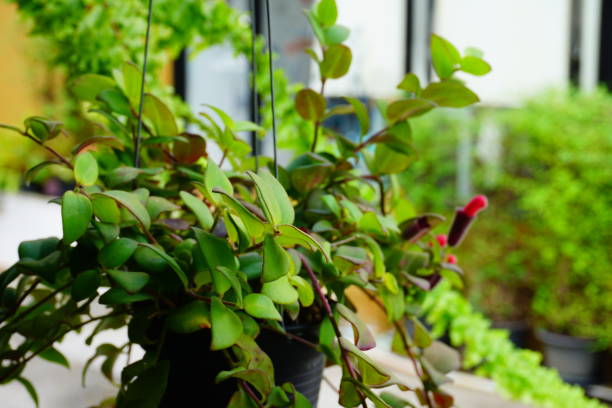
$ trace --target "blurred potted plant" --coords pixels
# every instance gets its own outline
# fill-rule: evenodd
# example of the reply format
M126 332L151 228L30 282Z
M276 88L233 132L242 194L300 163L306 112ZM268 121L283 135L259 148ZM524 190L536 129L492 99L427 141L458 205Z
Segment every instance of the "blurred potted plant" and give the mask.
M461 270L447 258L448 248L434 248L421 243L442 218L431 213L407 219L386 179L408 167L413 159L409 120L440 106L463 107L477 102L479 98L452 75L457 71L484 73L489 67L480 57L462 55L446 40L434 35L431 42L433 65L440 79L422 88L415 74L408 74L398 87L411 95L389 104L384 113L388 124L359 145L322 127L323 118L353 110L365 136L369 130L369 119L361 102L350 98L342 109L327 110L323 94L307 88L296 94L295 110L309 124L312 152L298 156L285 169L266 159L249 157L250 148L237 133L264 130L251 122L235 121L216 107L194 122L202 134L181 132L171 110L161 99L140 89L145 78L134 64L125 63L113 78L89 73L73 79L72 88L97 133L77 145L69 158L51 150L56 164L72 170L76 187L55 200L62 210L63 237L24 242L19 247L20 261L0 275L0 383L19 380L34 397L36 392L21 372L35 356L63 364L66 360L55 347L66 334L96 323L88 343L102 330L127 326L129 341L124 345L101 344L88 364L103 357L102 371L110 379L117 357L140 345L145 351L143 358L122 368L120 388L115 403L117 407L164 407L204 398L209 405L235 407L307 407L316 403L323 353L330 363L342 366L339 401L342 406L407 404L388 394L376 395L371 389L395 385L415 392L424 407L451 407L454 399L438 387L449 380L445 374L459 366L457 352L435 341L416 319L422 295L444 278L459 283ZM374 337L356 315L345 290L357 286L383 309L396 329L394 347L411 358L422 383L419 387L404 386L363 352L375 346ZM334 0L321 0L307 15L322 49L309 52L320 69L321 84L347 74L353 54L344 43L349 30L336 24L337 10ZM48 148L47 142L57 131L59 123L34 117L23 128L3 126ZM458 211L449 234L449 246L456 246L485 202L479 197ZM283 364L315 374L314 386L295 380L295 372L281 373ZM218 163L206 154L209 142L218 145L224 154ZM354 339L344 338L338 326L341 319L354 329ZM405 321L416 323L412 337L405 331ZM96 303L106 306L106 313L96 313ZM368 171L356 167L363 156ZM258 163L272 169L255 172ZM225 162L232 170L220 169Z

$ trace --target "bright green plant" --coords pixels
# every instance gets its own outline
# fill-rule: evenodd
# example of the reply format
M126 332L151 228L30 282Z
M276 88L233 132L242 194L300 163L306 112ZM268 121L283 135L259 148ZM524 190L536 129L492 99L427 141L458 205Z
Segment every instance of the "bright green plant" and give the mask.
M564 383L554 369L541 367L541 354L533 351L517 349L508 338L508 334L502 330L491 328L488 319L474 309L472 305L458 292L444 284L428 294L427 299L423 305L423 311L427 321L433 325L432 333L437 336L445 333L449 334L453 347L463 347L463 366L467 369L475 369L476 373L493 379L503 392L511 397L539 407L562 408L603 408L603 404L587 398L582 388Z
M20 261L0 275L0 383L19 380L36 400L35 388L21 375L28 362L37 356L64 365L65 359L55 347L65 335L95 322L93 337L103 330L128 326L129 342L124 346L100 345L92 359L103 358L102 370L109 378L118 356L139 344L146 352L143 358L123 368L116 407L157 407L164 394L171 361L161 355L168 333L184 334L205 331L211 335L210 350L228 357L228 370L217 373L217 381L235 379L237 386L228 407L306 407L310 405L291 384L275 384L271 362L256 343L261 329L285 333L280 321L317 321L321 326L318 347L331 363L342 366L339 401L344 407L366 406L367 399L384 408L391 405L371 390L394 385L416 393L423 407L451 407L454 399L438 387L449 380L446 373L458 367L458 352L435 341L415 317L424 294L444 279L460 283L460 268L447 261L448 248L420 243L442 218L430 213L407 219L387 183L389 176L405 169L412 160L410 120L437 107L465 107L478 101L478 97L452 75L457 71L471 72L486 63L475 56L463 56L445 39L432 35L433 65L440 79L422 87L414 74L408 74L399 87L411 94L385 108L386 126L358 145L322 126L323 118L353 109L366 135L370 123L363 104L351 98L342 110L328 110L322 94L306 88L296 95L295 109L313 132L298 135L309 142L312 151L298 156L274 177L265 167L256 172L249 146L238 136L241 131L264 131L254 123L235 121L219 109L209 107L195 123L201 134L182 133L171 108L151 93L145 93L142 141L137 132L141 74L135 64L125 63L110 77L89 72L71 79L71 88L94 132L64 156L47 143L63 131L62 123L40 117L27 118L24 127L2 126L43 146L55 160L41 163L32 172L49 165L63 166L72 172L76 187L53 201L61 206L63 237L23 242L19 247ZM394 348L411 357L422 383L414 389L401 384L363 352L375 346L374 338L355 313L344 291L355 285L378 302L396 328ZM307 14L321 48L310 53L320 70L322 84L348 73L352 52L344 43L349 31L335 24L338 12L334 0L322 0ZM341 318L354 327L354 340L343 337L337 324ZM217 144L224 153L219 163L207 156L208 143ZM317 142L323 137L337 146L336 153L318 151ZM93 315L92 302L107 306L107 312ZM409 321L417 326L413 337L405 329ZM367 166L363 171L355 165L364 158ZM466 232L453 226L456 238ZM475 212L464 209L471 221Z

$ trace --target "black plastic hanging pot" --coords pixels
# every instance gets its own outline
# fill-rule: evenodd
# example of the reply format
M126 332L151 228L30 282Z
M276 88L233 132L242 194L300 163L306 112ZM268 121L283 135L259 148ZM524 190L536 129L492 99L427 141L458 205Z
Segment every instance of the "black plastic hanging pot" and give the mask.
M542 343L545 362L546 365L555 368L563 379L567 382L583 386L591 385L596 383L600 376L600 353L593 351L595 343L594 340L579 338L550 332L539 328L536 332L537 339Z
M224 408L228 403L237 386L235 380L226 380L216 385L215 377L221 371L230 369L222 352L210 352L211 334L209 330L202 330L191 334L182 334L168 333L162 351L161 358L171 361L167 386L159 408L175 408L181 406L202 406ZM278 386L290 381L311 403L313 408L317 406L319 391L324 365L324 355L317 350L297 341L289 339L285 336L267 330L263 330L256 340L262 350L268 354L273 362L275 373L275 382ZM285 329L290 333L316 343L318 339L318 326L289 326Z

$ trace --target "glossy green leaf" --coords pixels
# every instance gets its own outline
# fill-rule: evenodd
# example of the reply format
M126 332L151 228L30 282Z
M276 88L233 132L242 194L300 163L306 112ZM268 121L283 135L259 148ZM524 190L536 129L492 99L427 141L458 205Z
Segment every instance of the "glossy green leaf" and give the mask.
M38 116L34 116L27 118L24 122L24 124L26 131L41 142L45 142L54 138L60 134L63 129L63 123L42 117Z
M222 266L218 266L213 270L211 272L213 283L215 287L220 286L216 283L222 280L229 283L230 287L233 289L236 300L235 301L236 307L240 309L243 307L243 291L242 286L239 279L237 271L234 269ZM224 294L224 290L223 292L218 292L222 297Z
M175 273L185 288L188 287L188 281L187 277L185 273L175 259L169 256L163 249L148 243L140 243L139 245L146 248L151 250L163 260ZM135 253L135 256L138 252L138 249Z
M412 130L409 121L405 120L397 123L389 128L389 130L382 135L377 143L384 143L385 146L396 152L409 156L415 154L415 149L412 143Z
M125 95L117 88L111 88L102 91L98 95L96 99L104 103L108 108L112 112L116 114L127 116L132 116L132 112L129 101Z
M181 208L172 202L162 197L152 196L147 200L146 207L151 219L154 220L158 218L162 213L166 212L175 211Z
M436 106L432 102L424 99L406 99L402 100L399 100L392 103L387 107L386 113L389 121L394 122L402 121L414 117L422 115L433 109Z
M333 26L336 22L338 15L337 5L335 0L321 0L315 7L317 20L322 27L329 27Z
M70 364L64 355L55 348L54 347L50 347L39 353L38 357L42 358L48 361L56 364L61 365L67 368L70 368Z
M98 195L94 195L92 198L93 211L95 216L105 223L115 224L119 224L121 219L120 209L119 208L116 201L108 197Z
M244 225L250 237L254 239L260 238L263 234L266 228L265 223L256 216L236 199L235 198L224 193L220 190L215 189L215 193L218 194L221 199L222 204L229 209L235 214L237 215Z
M40 260L46 257L54 251L56 250L60 242L59 238L53 237L40 239L21 242L18 247L18 254L20 259L25 259L27 258L36 260Z
M93 214L92 204L88 198L82 194L71 191L67 191L62 198L62 207L61 211L62 215L63 239L65 244L69 244L80 238L86 231Z
M326 102L322 95L311 89L307 88L301 90L296 94L295 103L296 110L301 117L306 120L316 122L321 120L325 114Z
M143 204L139 200L137 195L125 191L117 190L111 190L95 194L111 198L130 212L141 224L146 229L150 229L151 219L148 212Z
M234 191L233 187L231 183L223 170L221 170L213 160L209 160L207 166L205 173L205 185L207 192L211 197L214 201L214 196L212 193L215 188L220 190L229 195L233 195Z
M235 378L246 382L253 386L261 395L267 395L271 393L272 389L272 384L267 373L259 369L246 369L243 367L238 367L232 370L223 371L218 374L215 381L218 383L226 380L230 378Z
M438 105L444 107L450 107L459 108L471 105L479 101L478 96L472 91L459 82L451 81L446 81L444 82L431 83L422 92L421 96L436 103Z
M290 262L291 262L287 253L276 241L273 235L267 234L264 240L263 247L263 269L262 282L271 282L287 274L290 268Z
M70 87L73 93L82 101L95 102L98 95L103 91L107 89L111 89L115 87L115 81L109 77L96 74L85 74L76 78L71 82Z
M181 191L179 194L181 198L184 202L187 207L195 214L198 221L201 227L207 230L211 228L213 224L214 220L211 212L207 205L200 199L189 193L185 191Z
M77 183L83 186L89 186L94 185L97 180L98 176L98 164L96 158L89 152L84 152L77 155L74 164L74 168L73 170L75 179Z
M469 55L462 58L460 64L462 71L469 73L473 75L480 76L485 75L491 71L491 67L486 61L481 58Z
M391 379L391 375L382 368L370 357L354 345L347 338L340 338L340 343L343 348L354 357L357 359L359 368L365 384L371 386L382 385Z
M140 294L131 294L127 293L124 289L116 288L112 288L100 296L99 303L105 305L113 305L126 304L144 301L154 299L151 295L139 293Z
M439 78L446 79L453 75L456 65L460 63L461 58L459 53L455 47L447 40L437 35L433 34L431 36L430 47L433 67Z
M134 253L138 245L136 241L126 238L120 238L108 244L103 248L102 248L98 254L98 260L103 267L107 268L116 268L124 264Z
M347 46L340 44L335 44L327 48L324 52L322 61L320 65L321 75L324 78L337 79L347 74L349 70L352 60L352 52Z
M408 168L416 159L416 152L412 155L407 155L396 151L382 143L376 145L374 157L371 165L371 171L374 173L383 175L400 173Z
M310 235L296 227L292 225L279 225L277 228L279 234L276 239L279 244L284 247L292 247L296 245L299 245L305 248L313 251L320 250L328 262L331 259L328 251L314 238Z
M264 170L259 175L252 172L247 173L255 183L259 200L263 209L267 219L274 225L283 224L292 224L295 216L293 207L285 190L278 180L268 171Z
M210 307L205 303L201 301L193 301L175 310L168 316L167 321L168 329L174 332L188 334L203 329L211 327Z
M135 293L140 291L148 282L150 278L148 274L144 272L133 272L117 270L109 270L108 273L111 278L124 289L129 293Z
M420 93L421 89L420 81L417 75L413 73L407 73L397 87L398 89L413 93L418 95Z
M413 340L416 346L422 348L426 348L431 345L433 340L430 334L421 322L417 319L411 319L413 326L414 330L413 335Z
M264 282L261 292L262 293L270 298L274 302L278 304L288 305L296 302L299 298L297 290L289 283L288 276L284 276L274 281L265 283Z
M101 283L101 279L100 274L97 270L87 270L77 275L72 285L71 289L71 293L73 300L78 301L85 299L97 294L97 290Z
M392 408L402 408L409 407L414 408L415 406L411 403L389 392L383 392L380 394L380 398L384 401Z
M135 64L132 62L128 61L123 63L121 74L122 78L122 88L125 94L128 98L132 107L135 109L138 107L141 95L142 75L141 69Z
M144 100L143 115L151 121L154 127L157 136L173 136L179 134L175 118L169 109L160 99L153 95L146 93Z
M39 397L36 390L30 381L26 379L23 377L16 377L15 380L21 384L22 384L25 389L37 408L40 406L39 403Z
M368 133L370 128L370 119L367 107L360 100L356 98L348 97L344 98L353 106L355 115L357 116L360 126L361 135L364 135Z
M261 294L248 294L244 299L244 307L246 312L252 316L257 318L264 319L271 319L281 321L282 317L274 305L272 301L268 296Z
M242 334L243 328L240 318L230 309L225 306L217 297L213 297L211 303L211 317L212 335L211 350L221 350L233 346Z

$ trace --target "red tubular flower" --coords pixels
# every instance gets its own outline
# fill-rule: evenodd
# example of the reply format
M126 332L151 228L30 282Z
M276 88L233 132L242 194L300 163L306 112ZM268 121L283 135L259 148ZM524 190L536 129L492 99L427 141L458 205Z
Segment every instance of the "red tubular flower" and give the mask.
M486 197L482 195L477 195L462 209L456 211L454 220L448 235L448 245L451 247L457 246L465 236L470 225L477 214L479 212L488 206L488 201Z
M441 234L436 236L436 239L440 247L445 247L447 243L447 236L443 234Z
M446 262L450 264L457 264L457 257L455 255L451 254L450 253L447 257Z

